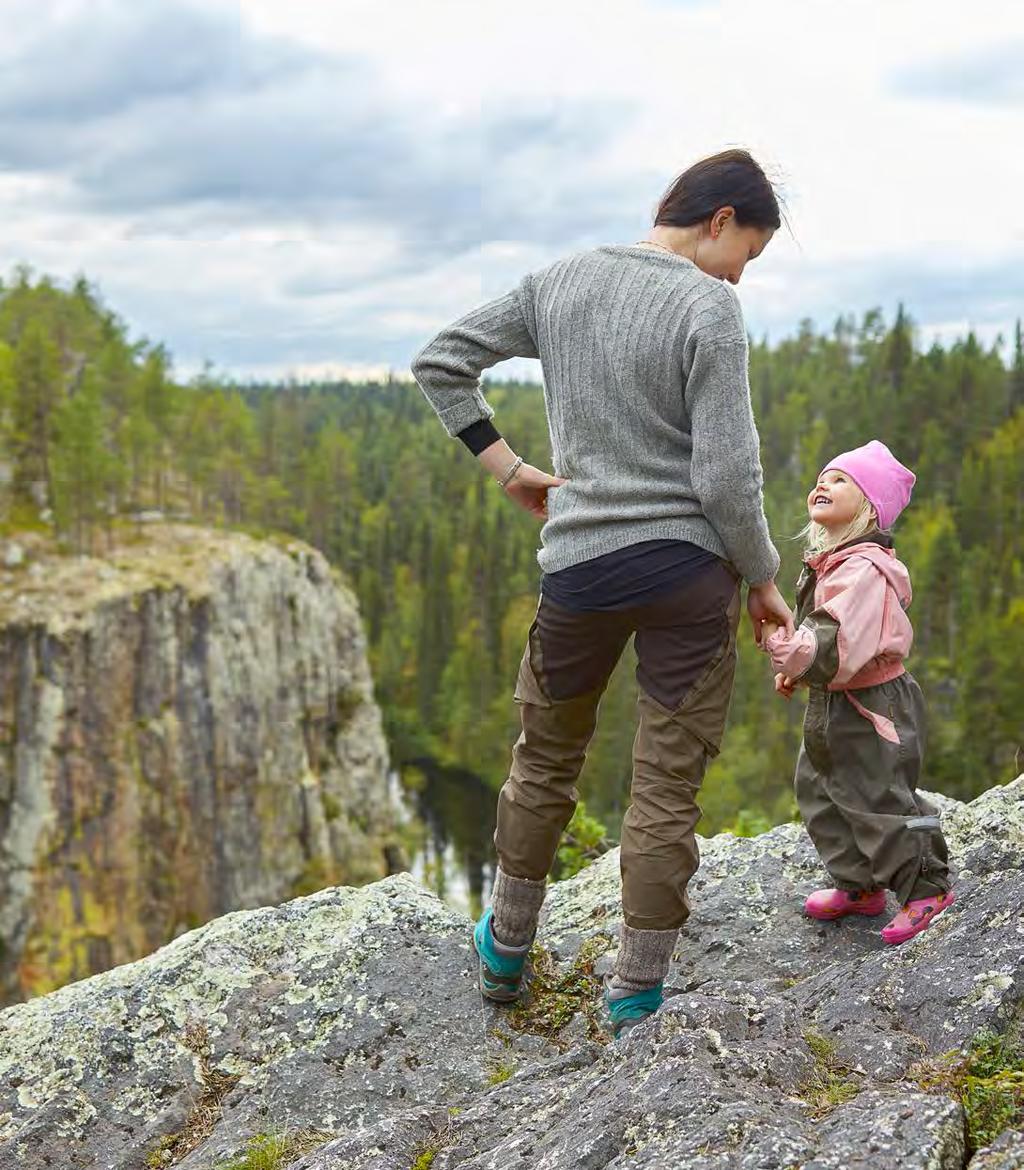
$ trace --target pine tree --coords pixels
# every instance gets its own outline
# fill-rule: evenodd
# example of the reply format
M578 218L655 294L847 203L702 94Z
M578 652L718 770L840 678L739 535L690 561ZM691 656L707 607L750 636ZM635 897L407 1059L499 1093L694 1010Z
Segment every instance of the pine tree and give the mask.
M1010 373L1009 414L1024 407L1024 336L1022 336L1022 323L1020 317L1015 322L1014 345L1014 351Z
M45 322L38 318L30 318L16 344L14 363L15 384L13 430L13 489L16 502L44 506L52 500L50 446L54 411L61 397L62 381L58 348L49 336Z
M93 536L97 524L103 520L117 484L118 463L106 443L107 430L98 382L94 374L85 379L78 392L61 403L54 415L53 468L54 510L59 528L71 533L76 551L93 551Z

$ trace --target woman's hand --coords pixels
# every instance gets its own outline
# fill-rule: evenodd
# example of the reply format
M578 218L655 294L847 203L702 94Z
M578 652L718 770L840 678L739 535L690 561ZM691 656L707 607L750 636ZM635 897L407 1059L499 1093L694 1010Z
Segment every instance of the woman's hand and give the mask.
M567 478L551 475L523 462L504 489L507 495L529 512L543 520L547 520L547 488L558 486L568 482Z
M784 698L788 700L792 699L795 685L792 680L780 673L776 673L774 677L775 691Z
M793 615L773 580L756 585L751 585L748 592L747 604L748 612L752 622L754 637L758 646L763 646L765 636L764 625L769 622L779 628L784 628L788 634L792 635L795 629Z
M523 461L503 489L512 499L530 513L543 520L547 519L547 488L561 485L569 481L565 478L549 474ZM499 484L516 459L516 455L503 439L498 439L478 454L478 459Z

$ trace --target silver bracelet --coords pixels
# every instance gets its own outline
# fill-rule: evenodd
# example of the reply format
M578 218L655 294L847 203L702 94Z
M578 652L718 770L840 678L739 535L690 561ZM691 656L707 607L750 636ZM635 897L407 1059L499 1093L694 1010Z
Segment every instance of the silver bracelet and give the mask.
M504 488L508 482L512 479L519 467L524 461L522 456L518 456L503 478L498 481L500 486Z

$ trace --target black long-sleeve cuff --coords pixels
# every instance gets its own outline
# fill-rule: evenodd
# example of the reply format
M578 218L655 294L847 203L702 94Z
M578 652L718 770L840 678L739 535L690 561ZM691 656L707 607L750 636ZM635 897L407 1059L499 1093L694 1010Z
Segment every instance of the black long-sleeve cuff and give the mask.
M457 436L469 449L473 455L477 455L495 442L501 439L501 436L489 418L484 418L457 432Z

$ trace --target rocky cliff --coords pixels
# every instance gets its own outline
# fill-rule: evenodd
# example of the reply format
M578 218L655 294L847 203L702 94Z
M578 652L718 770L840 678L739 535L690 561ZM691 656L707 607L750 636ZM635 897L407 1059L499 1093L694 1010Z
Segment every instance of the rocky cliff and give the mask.
M234 909L274 903L334 882L359 883L386 875L385 845L390 829L386 749L366 659L365 643L355 595L318 552L298 542L272 542L185 525L150 524L99 558L59 556L37 538L8 541L0 583L0 993L7 1003L147 954L183 931Z
M1023 777L964 805L941 798L960 900L932 929L899 948L884 946L875 919L816 924L800 915L801 899L824 878L803 828L787 824L751 840L722 835L702 842L703 863L691 888L694 913L680 938L662 1010L615 1045L601 1031L597 974L611 962L620 914L617 851L548 892L529 1004L510 1011L480 1001L467 921L401 873L360 889L334 888L276 907L233 913L177 939L156 954L0 1013L0 1164L30 1170L289 1167L293 1170L779 1170L960 1170L1018 1170L1024 1163L1019 1047L1024 989L1024 785Z

